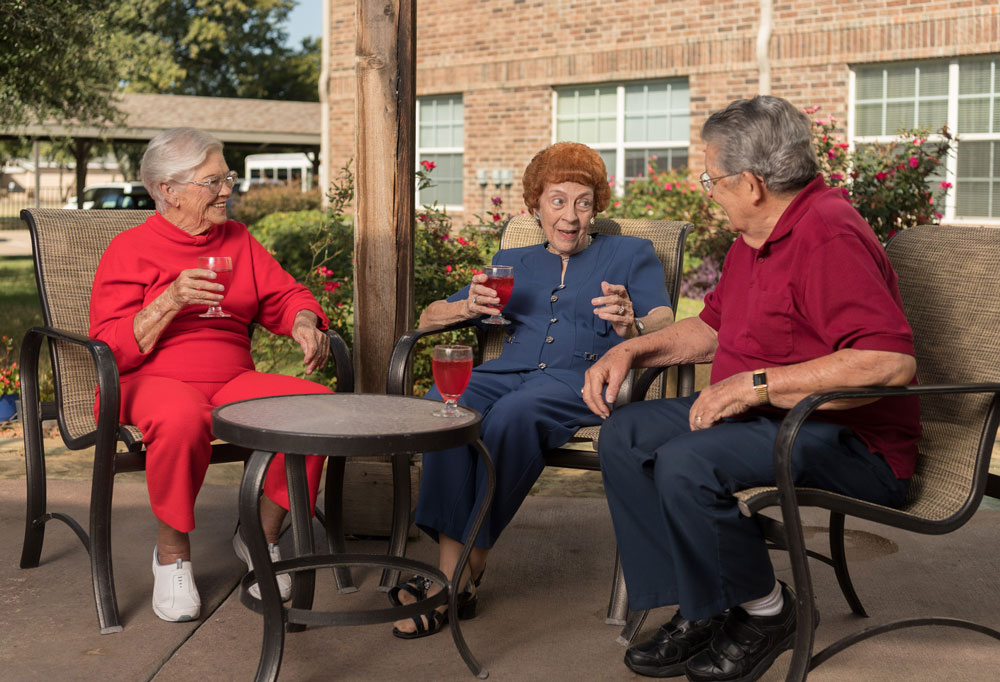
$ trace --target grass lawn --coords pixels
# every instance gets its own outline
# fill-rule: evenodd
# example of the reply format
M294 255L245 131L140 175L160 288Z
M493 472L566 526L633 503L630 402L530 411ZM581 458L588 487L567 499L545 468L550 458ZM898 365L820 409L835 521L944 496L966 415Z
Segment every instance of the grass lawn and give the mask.
M43 321L34 275L33 259L29 256L8 257L0 257L0 335L12 336L18 353L25 332L32 326L41 325ZM48 357L48 351L44 348L40 365L42 377L51 377L51 372ZM42 381L43 397L50 398L52 381L48 378Z

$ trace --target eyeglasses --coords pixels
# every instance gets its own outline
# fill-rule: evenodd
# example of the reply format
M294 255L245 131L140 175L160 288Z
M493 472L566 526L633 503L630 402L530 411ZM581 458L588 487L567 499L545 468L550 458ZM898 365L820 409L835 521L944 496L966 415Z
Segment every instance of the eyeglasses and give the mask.
M200 186L209 188L212 193L218 193L224 183L230 190L239 179L238 171L231 171L222 177L214 177L205 181L199 181L189 180L184 184L194 184Z
M707 171L699 175L699 181L706 192L711 192L713 185L717 180L741 174L741 172L733 173L715 177L709 177Z

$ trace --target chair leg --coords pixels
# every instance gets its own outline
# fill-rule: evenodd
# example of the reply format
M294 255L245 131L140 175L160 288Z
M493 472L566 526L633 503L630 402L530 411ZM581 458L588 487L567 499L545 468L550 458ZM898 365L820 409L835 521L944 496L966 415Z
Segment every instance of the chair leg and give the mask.
M343 488L346 459L342 457L328 457L327 462L325 489L325 523L328 546L332 553L341 554L346 553L343 514ZM357 588L354 584L350 569L346 566L338 566L333 569L338 592L344 594L355 592Z
M115 455L115 441L111 441L110 448L99 439L95 449L90 511L90 558L95 600L101 634L117 633L123 630L118 609L112 563L111 536L111 516L114 480L114 471L112 461Z
M853 613L862 617L869 617L855 591L847 563L844 542L844 533L845 515L837 512L830 513L829 533L831 556L839 586Z
M25 450L27 509L26 507L25 528L20 565L21 569L32 568L39 566L45 531L45 520L47 497L43 441L41 434L41 422L37 400L37 387L34 387L35 398L31 401L26 397L22 406ZM25 381L25 393L27 393L27 381Z
M626 646L630 646L641 629L648 615L648 610L634 611L629 610L627 621L617 640L619 644Z
M393 492L393 515L391 533L388 551L389 556L400 557L405 556L410 517L411 486L410 481L410 462L408 454L397 454L392 456ZM399 570L386 568L382 573L378 589L385 591L389 590L399 582Z
M613 584L608 607L605 623L611 625L625 626L628 614L628 608L627 595L624 575L622 570L620 556L616 548L615 566Z

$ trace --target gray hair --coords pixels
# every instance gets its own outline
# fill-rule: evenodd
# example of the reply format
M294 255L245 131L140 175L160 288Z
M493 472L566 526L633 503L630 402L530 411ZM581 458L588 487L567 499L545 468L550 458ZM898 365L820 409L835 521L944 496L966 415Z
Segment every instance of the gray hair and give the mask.
M140 173L143 184L154 200L158 211L162 212L166 208L165 199L160 190L160 184L166 182L183 182L191 179L196 168L203 163L211 152L222 152L223 146L222 142L210 134L192 127L180 127L167 130L154 137L147 146L140 165Z
M728 174L748 171L762 178L769 190L777 194L784 194L800 190L815 178L819 171L815 150L812 144L810 119L785 99L771 96L760 95L750 99L736 100L723 109L712 114L702 127L702 138L705 143L716 145L721 172Z

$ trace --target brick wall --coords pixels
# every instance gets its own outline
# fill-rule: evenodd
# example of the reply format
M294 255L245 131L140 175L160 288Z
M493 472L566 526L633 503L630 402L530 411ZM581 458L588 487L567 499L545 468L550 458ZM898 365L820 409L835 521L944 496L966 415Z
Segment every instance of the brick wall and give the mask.
M699 128L708 114L734 99L754 95L759 90L756 48L760 0L703 1L675 0L438 0L418 3L417 42L418 96L461 92L465 111L465 194L467 211L479 212L481 191L475 180L476 168L515 168L512 209L519 209L519 178L528 159L552 140L552 87L578 84L686 76L690 83L692 166L700 165ZM850 66L855 64L1000 52L1000 7L995 0L774 0L774 25L770 47L772 92L802 106L820 105L823 111L846 120ZM341 0L331 3L331 162L334 173L353 153L354 45L354 2Z

